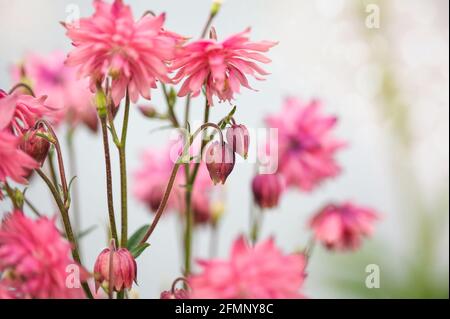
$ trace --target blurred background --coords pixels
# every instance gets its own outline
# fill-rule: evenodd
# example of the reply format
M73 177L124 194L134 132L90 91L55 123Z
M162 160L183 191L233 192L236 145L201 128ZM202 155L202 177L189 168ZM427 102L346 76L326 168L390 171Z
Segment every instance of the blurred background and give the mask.
M357 253L335 254L318 247L315 251L303 292L311 298L367 298L448 297L449 253L449 31L448 0L401 0L379 1L343 0L245 0L226 0L214 24L220 39L252 25L252 40L275 40L281 43L268 54L274 61L266 68L272 73L265 82L252 83L260 92L243 91L237 98L237 118L249 127L262 127L265 114L279 111L284 96L291 95L306 99L317 97L324 101L326 112L338 115L339 123L336 135L349 143L349 147L338 155L344 170L343 174L310 194L292 191L285 195L279 208L267 213L262 231L263 237L273 236L285 252L303 248L309 239L306 220L328 201L351 200L376 209L384 215L373 236ZM83 17L92 14L91 0L64 0L14 1L0 0L0 88L7 90L13 85L9 68L29 52L45 54L57 49L68 51L71 45L58 21L65 21L75 8ZM82 252L86 266L90 268L106 242L107 213L104 186L103 152L101 138L83 129L77 131L75 139L83 230L97 223L96 230L82 239ZM173 279L180 276L182 230L174 214L168 214L159 225L151 240L151 247L139 258L138 291L142 298L158 298L161 290L168 289ZM219 256L228 256L230 244L238 235L249 230L250 183L254 165L240 162L227 182L226 214L220 226ZM174 1L152 0L130 0L136 18L147 10L167 13L167 28L183 35L198 36L209 12L211 0ZM139 156L143 150L164 145L168 137L165 131L151 132L162 124L146 119L135 109L131 114L128 144L129 179L132 186L132 173L140 165ZM27 193L31 202L50 215L56 214L49 193L40 180L34 178ZM144 205L130 198L130 232L153 219ZM194 240L195 257L208 257L209 229L200 229ZM365 284L366 268L370 264L379 265L381 274L380 289L368 289ZM372 4L379 8L379 26L372 29L366 22ZM193 118L200 120L204 102L200 99L193 102ZM150 102L161 110L166 106L159 91ZM229 111L218 105L212 112L213 120L223 117ZM0 213L9 210L8 203L1 202ZM118 168L117 152L113 152L113 167ZM118 169L113 176L118 193ZM117 206L120 196L115 195Z

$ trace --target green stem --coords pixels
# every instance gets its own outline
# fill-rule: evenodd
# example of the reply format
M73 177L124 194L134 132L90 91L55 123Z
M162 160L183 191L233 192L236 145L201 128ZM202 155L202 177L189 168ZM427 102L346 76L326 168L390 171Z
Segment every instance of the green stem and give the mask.
M108 211L110 226L111 235L118 243L118 239L117 228L115 218L113 197L112 180L111 164L109 143L108 138L106 120L105 116L99 116L101 125L103 141L105 161L106 177L107 195Z
M120 174L121 188L121 247L126 247L127 245L128 228L127 205L127 180L126 157L126 144L128 125L129 120L130 102L129 94L127 89L126 97L124 115L122 130L122 134L119 149Z
M164 83L162 83L162 88L165 98L168 108L168 114L173 126L176 128L180 127L179 121L178 120L174 111L174 106L172 101L171 100L167 91L167 89Z
M59 183L57 178L55 166L54 161L54 148L51 148L48 154L48 160L49 170L52 182L57 188L58 190L59 188Z
M79 188L77 182L72 185L71 205L74 221L74 227L77 234L81 229L81 217L79 203ZM67 142L69 154L69 168L71 176L76 176L77 172L77 161L74 140L74 135L75 131L74 128L70 128L67 134Z
M74 235L69 216L68 211L62 199L61 199L58 191L49 178L39 169L35 170L47 185L52 194L57 205L60 211L66 235L68 239L72 246L72 255L74 260L81 266L82 265L78 249L78 245ZM89 287L86 282L83 282L82 285L85 292L88 298L92 299L93 297Z

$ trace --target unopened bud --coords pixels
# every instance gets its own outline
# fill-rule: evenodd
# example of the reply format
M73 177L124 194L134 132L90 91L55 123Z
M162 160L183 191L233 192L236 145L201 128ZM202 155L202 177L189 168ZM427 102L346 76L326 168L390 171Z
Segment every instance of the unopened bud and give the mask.
M261 174L254 177L252 183L252 188L254 200L257 205L262 208L272 208L277 206L281 195L284 189L284 183L281 177L277 174Z
M241 156L245 159L247 159L249 147L249 143L250 139L248 130L247 130L246 126L233 124L227 131L226 135L227 141L231 146L234 152L235 152Z
M139 111L140 109L141 114L148 118L153 118L157 115L157 111L156 110L153 106L149 105L142 105L138 106Z
M50 143L46 138L38 135L46 135L48 134L45 129L41 127L36 129L35 128L31 128L25 132L23 136L20 144L20 148L42 166L42 165L46 158L50 147Z
M214 184L224 184L227 178L232 171L234 167L235 161L235 156L233 151L227 143L213 142L208 148L206 152L206 165L210 176Z

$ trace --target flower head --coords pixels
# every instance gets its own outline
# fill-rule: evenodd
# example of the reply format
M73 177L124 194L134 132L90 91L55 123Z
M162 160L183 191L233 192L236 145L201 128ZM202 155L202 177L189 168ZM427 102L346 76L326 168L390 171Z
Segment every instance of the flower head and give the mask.
M42 165L46 158L50 147L50 143L43 137L39 136L39 134L45 135L46 133L45 129L41 127L36 129L32 128L25 132L21 139L20 145L19 146L21 150L22 150L30 156L37 162L42 166Z
M0 182L5 182L7 178L9 178L16 182L23 184L27 183L26 179L30 173L31 170L39 167L39 164L29 155L20 149L19 150L20 138L7 131L2 131L0 126Z
M233 170L235 163L235 157L234 152L227 143L214 142L206 149L205 160L207 169L214 184L224 184L227 178Z
M163 291L161 294L160 299L189 299L189 294L186 290L182 289L174 289L174 291Z
M132 287L133 281L136 281L137 269L136 261L127 248L120 248L118 250L113 242L110 247L103 250L97 258L94 268L96 283L96 290L98 290L98 285L105 282L112 286L115 291L120 291L124 289L129 289Z
M295 98L288 98L285 102L282 112L268 117L266 121L269 127L278 129L278 173L281 173L285 178L288 186L296 186L305 191L311 191L321 183L325 179L337 176L341 170L335 159L336 152L343 148L345 144L333 137L332 131L335 126L337 121L336 117L323 115L320 111L321 105L319 101L312 101L306 104Z
M192 290L191 298L233 299L235 298L262 299L295 298L301 297L299 290L303 283L305 276L305 257L300 254L284 255L275 245L272 239L267 240L258 244L253 248L248 245L242 236L233 245L230 258L226 260L215 259L209 260L203 260L199 262L203 272L189 277L189 283Z
M58 125L64 120L72 127L76 127L79 123L84 124L93 131L96 131L98 125L97 114L93 101L93 95L89 89L89 81L86 79L77 79L76 68L66 66L64 62L66 58L64 53L60 51L56 51L48 55L43 56L35 54L31 54L27 55L21 64L13 69L13 76L16 81L27 81L31 82L34 92L39 95L45 94L47 97L46 103L56 109L48 115L53 125Z
M10 290L24 298L68 298L76 295L79 290L67 288L66 283L67 274L66 267L76 263L70 258L71 246L60 234L55 225L55 220L42 217L36 220L32 220L19 211L15 211L4 219L0 227L0 272L7 274L7 278L2 280Z
M90 17L81 19L71 24L66 24L67 36L71 39L75 49L68 55L67 65L79 67L79 74L84 77L89 77L92 91L97 83L102 81L108 76L111 80L112 99L116 105L122 100L128 87L131 100L135 103L139 96L150 99L150 88L155 88L157 80L169 83L167 62L174 58L175 50L180 41L180 36L162 29L165 18L164 14L155 17L149 14L144 15L138 21L134 20L130 7L124 4L122 0L115 0L111 5L101 0L94 0L95 13Z
M227 130L226 135L227 141L231 146L234 152L235 152L241 156L245 159L247 158L248 154L250 138L248 130L245 126L241 124L237 125L238 124L234 124L229 128Z
M355 205L349 202L341 205L336 205L332 204L328 205L310 220L310 227L314 230L315 239L323 243L328 248L334 250L354 250L360 247L363 237L372 235L373 231L373 224L379 217L375 211L371 209Z
M191 93L195 96L199 95L204 83L206 87L206 94L209 105L213 105L213 95L217 96L220 101L231 101L234 97L234 93L239 93L241 85L252 90L248 82L247 75L250 75L261 81L263 75L269 75L255 62L268 63L271 61L259 52L266 52L277 43L266 41L258 42L251 42L248 36L250 30L249 28L244 31L233 35L221 42L214 39L205 39L196 41L188 44L181 49L173 65L173 69L179 69L173 81L178 82L186 78L177 96L184 96Z
M0 130L7 129L17 135L22 135L22 133L35 125L36 121L45 117L52 113L55 109L53 107L45 105L46 96L43 96L36 98L30 95L21 94L16 92L9 94L0 89Z
M275 174L259 174L254 177L252 182L252 186L253 196L255 203L261 208L272 208L277 206L282 193L284 189L284 180L281 175Z

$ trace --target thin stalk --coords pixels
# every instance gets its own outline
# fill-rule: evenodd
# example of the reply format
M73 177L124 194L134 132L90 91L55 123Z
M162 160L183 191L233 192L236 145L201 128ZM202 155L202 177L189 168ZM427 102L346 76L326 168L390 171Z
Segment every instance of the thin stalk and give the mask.
M24 202L31 210L37 217L42 217L42 215L36 207L25 197L24 198Z
M116 225L114 209L113 193L112 184L112 179L111 164L109 143L107 130L106 119L104 116L100 116L100 120L103 140L105 161L106 177L107 194L108 212L110 225L111 235L117 243L118 241L117 227Z
M127 90L126 97L124 114L121 139L119 149L120 174L121 188L121 247L126 247L128 238L127 239L128 234L127 199L127 179L126 156L126 143L128 126L129 118L130 104L130 100L128 91Z
M74 222L74 228L77 235L81 228L81 219L80 208L79 187L77 182L72 185L71 205ZM77 167L77 158L75 149L74 138L74 134L75 132L73 128L70 128L67 134L67 142L69 154L69 164L70 176L76 176L78 170Z
M179 121L178 120L174 111L174 106L172 102L171 100L170 102L169 92L168 94L167 89L164 83L162 83L162 88L165 98L168 108L168 112L169 118L172 123L172 125L176 128L180 127Z
M52 194L57 205L60 211L65 231L66 236L72 246L72 255L74 260L81 266L81 261L78 248L78 245L74 235L67 209L58 192L58 191L49 178L39 169L37 169L36 172L43 180L47 185ZM82 285L85 292L88 298L92 299L93 297L89 287L86 282L83 282Z
M218 233L218 227L217 223L214 223L211 228L211 233L209 251L209 257L212 258L216 257L218 248L218 244L219 238Z
M28 84L24 83L18 83L12 87L8 93L9 95L15 92L18 88L22 88L26 89L29 93L31 95L34 97L35 97L35 94L33 90Z
M56 171L54 161L54 150L53 148L49 151L48 156L48 163L50 175L52 181L55 186L59 189L59 183L56 175Z

